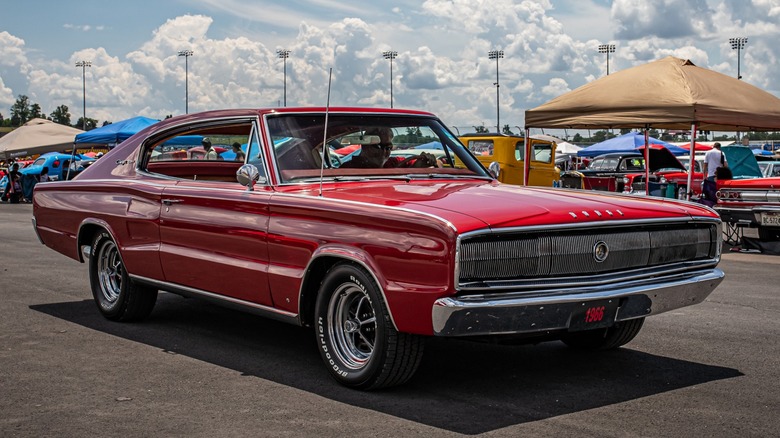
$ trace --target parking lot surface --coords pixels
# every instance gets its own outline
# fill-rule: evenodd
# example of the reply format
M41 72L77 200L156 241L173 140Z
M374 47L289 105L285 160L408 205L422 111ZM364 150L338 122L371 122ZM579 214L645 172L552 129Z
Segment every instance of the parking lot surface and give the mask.
M250 436L373 436L608 437L653 436L694 437L777 436L780 429L780 256L725 252L720 266L727 278L704 303L647 319L639 337L622 349L600 353L577 353L558 342L529 346L506 346L429 338L421 368L406 386L378 392L358 392L341 387L329 378L317 352L312 331L169 294L161 294L151 318L138 324L113 323L102 318L91 299L86 266L41 246L31 227L32 206L2 204L0 208L0 437L168 436L209 437Z

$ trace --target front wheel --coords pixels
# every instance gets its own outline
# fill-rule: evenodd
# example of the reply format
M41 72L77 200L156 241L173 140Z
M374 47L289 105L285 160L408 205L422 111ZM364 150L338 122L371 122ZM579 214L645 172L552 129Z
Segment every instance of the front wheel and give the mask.
M315 311L317 344L322 358L333 378L343 385L357 389L371 390L399 385L409 380L417 369L422 356L424 344L422 337L396 331L378 287L365 271L349 263L342 263L331 268L321 285L317 298Z
M146 318L151 312L156 302L157 290L149 287L138 285L131 280L125 268L117 245L107 232L102 231L94 238L90 255L90 280L93 297L101 314L107 319L117 321L131 321Z
M640 318L619 322L608 328L569 333L561 340L567 345L573 348L585 350L605 350L617 348L633 340L640 330L644 322L644 318Z

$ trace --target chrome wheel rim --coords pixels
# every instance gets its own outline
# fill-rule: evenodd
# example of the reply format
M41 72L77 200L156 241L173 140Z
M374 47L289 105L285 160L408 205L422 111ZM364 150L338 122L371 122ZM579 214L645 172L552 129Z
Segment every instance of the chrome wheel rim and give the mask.
M377 329L375 313L370 299L366 293L354 283L347 283L340 286L331 297L328 308L328 334L335 353L339 359L345 366L354 370L358 370L366 366L371 357L374 350Z
M122 285L123 265L116 244L109 240L100 245L97 254L97 271L101 294L103 299L109 306L114 304L119 297Z

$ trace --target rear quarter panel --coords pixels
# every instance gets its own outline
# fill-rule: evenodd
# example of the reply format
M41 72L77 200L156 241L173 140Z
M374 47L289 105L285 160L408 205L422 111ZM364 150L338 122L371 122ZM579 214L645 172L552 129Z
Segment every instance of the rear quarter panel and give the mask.
M107 229L112 235L121 249L124 262L129 272L151 278L162 279L158 254L159 240L158 224L160 208L160 187L153 184L114 180L75 180L36 185L34 197L34 213L38 234L45 245L73 259L80 260L78 238L83 226L98 225Z

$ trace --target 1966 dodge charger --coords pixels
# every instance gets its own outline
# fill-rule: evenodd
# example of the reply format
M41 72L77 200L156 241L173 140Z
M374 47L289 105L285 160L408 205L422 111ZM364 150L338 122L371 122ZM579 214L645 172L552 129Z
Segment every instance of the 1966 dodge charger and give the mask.
M434 114L388 109L330 108L288 108L252 110L223 110L170 118L151 126L116 147L73 180L35 186L33 226L43 244L71 258L88 263L92 293L98 309L109 320L132 321L149 316L159 291L199 297L312 329L327 370L339 382L352 388L375 389L404 383L411 378L421 360L425 337L436 336L515 342L561 340L574 348L605 349L622 346L637 336L645 317L702 302L723 279L720 262L720 218L711 209L693 203L553 188L526 188L499 184ZM192 146L241 143L246 151L245 161L187 159L180 137L191 139ZM391 157L390 150L418 147L442 149L446 160L424 153L409 157ZM332 152L347 147L353 152L343 155Z

